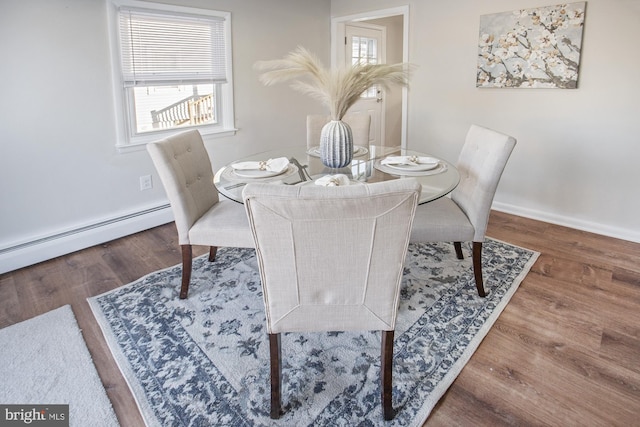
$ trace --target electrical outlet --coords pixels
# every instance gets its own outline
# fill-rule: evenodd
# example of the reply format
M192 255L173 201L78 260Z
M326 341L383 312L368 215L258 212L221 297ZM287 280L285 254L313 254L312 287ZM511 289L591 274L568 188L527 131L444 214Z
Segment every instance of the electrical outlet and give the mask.
M142 191L152 189L153 185L152 184L152 179L151 175L143 175L145 176L140 176L139 180L140 186L140 191Z

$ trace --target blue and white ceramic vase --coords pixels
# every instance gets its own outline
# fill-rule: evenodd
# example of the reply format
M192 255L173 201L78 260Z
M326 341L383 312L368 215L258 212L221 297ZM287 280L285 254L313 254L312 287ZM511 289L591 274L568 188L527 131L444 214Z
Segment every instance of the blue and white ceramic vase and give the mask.
M323 164L330 168L342 168L350 164L353 156L353 141L352 130L348 124L339 120L333 120L324 125L321 131L320 146L320 157Z

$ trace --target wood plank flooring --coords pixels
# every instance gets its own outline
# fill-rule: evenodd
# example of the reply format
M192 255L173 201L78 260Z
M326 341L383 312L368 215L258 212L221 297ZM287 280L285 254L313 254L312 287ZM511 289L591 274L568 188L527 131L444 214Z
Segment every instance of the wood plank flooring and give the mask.
M424 426L640 426L640 244L610 238L492 211L488 233L490 237L541 252L540 257L474 355L433 411ZM122 426L144 426L136 405L110 353L86 299L130 282L159 269L178 264L180 255L174 224L169 224L0 276L0 327L7 326L67 304L72 306L96 366ZM206 253L206 248L196 248L195 255Z

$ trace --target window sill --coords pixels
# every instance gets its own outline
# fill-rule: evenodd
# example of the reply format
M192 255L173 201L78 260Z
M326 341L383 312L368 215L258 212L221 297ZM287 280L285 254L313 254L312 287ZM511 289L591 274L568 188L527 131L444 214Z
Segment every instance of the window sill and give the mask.
M126 144L120 143L116 144L117 153L126 153L140 151L146 149L146 145L162 139L168 136L176 134L188 129L176 129L169 132L164 132L160 134L149 135L141 138L135 142L133 142ZM235 128L231 129L223 129L215 131L200 129L200 131L203 137L218 138L233 136L235 135L238 129Z

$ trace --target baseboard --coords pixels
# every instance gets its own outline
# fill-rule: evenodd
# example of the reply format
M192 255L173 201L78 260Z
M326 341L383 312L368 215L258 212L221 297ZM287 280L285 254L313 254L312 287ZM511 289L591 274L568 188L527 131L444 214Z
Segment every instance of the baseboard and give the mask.
M99 244L165 224L173 221L173 214L168 203L114 217L103 219L75 229L61 231L29 239L29 241L12 244L0 249L0 274L15 270Z
M494 210L524 217L567 227L597 234L637 243L640 243L640 231L627 229L605 225L573 218L549 213L502 203L494 202L492 206Z

